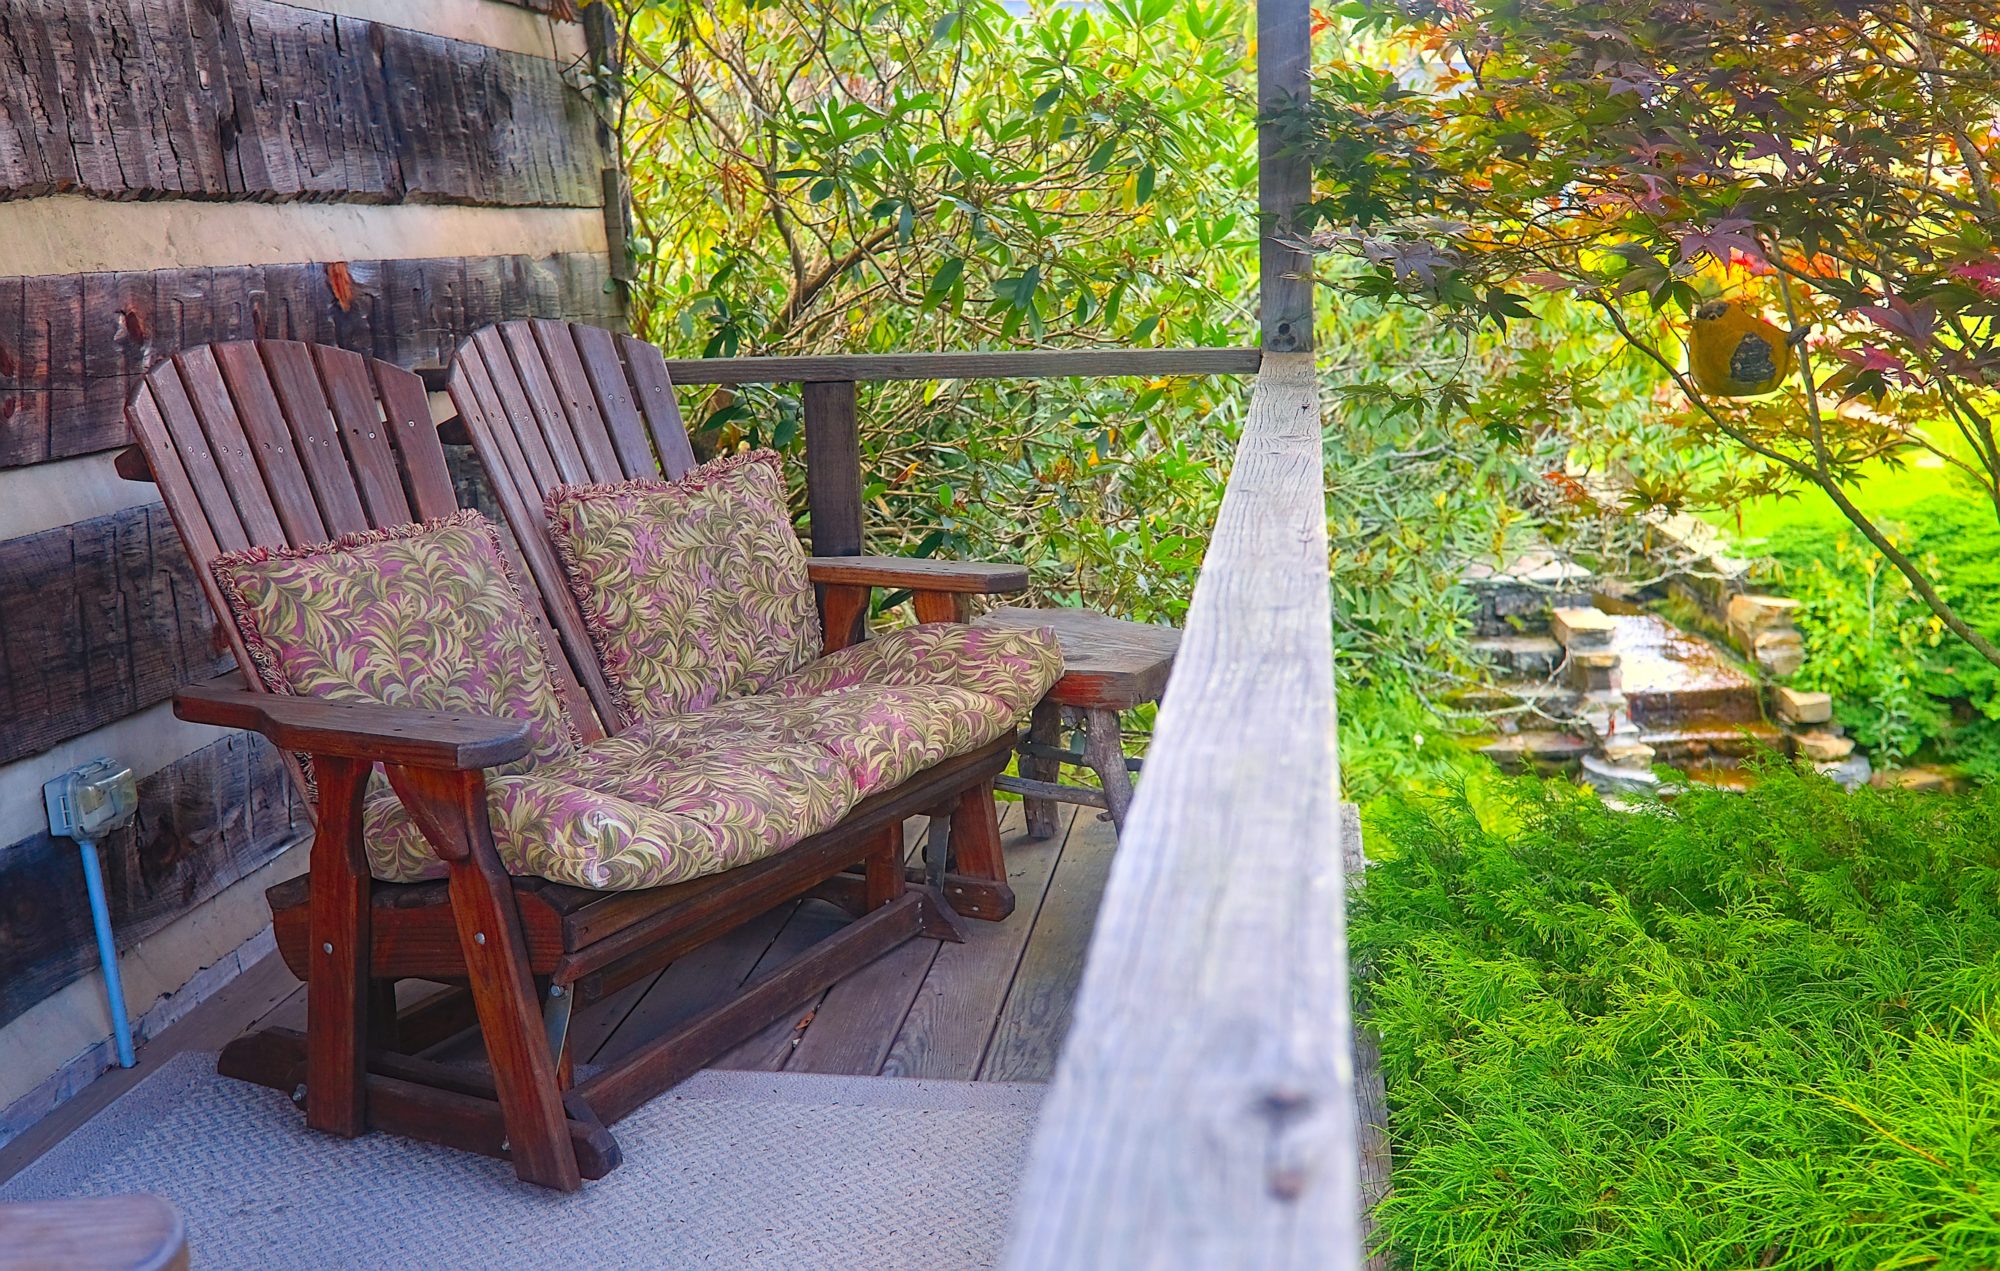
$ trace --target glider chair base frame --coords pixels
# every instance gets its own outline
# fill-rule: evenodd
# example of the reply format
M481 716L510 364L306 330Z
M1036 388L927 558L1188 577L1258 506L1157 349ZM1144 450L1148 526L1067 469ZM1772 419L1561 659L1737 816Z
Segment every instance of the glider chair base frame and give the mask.
M487 824L482 767L524 742L516 723L385 709L368 714L402 718L394 742L360 733L329 737L326 704L215 685L182 690L175 711L190 721L254 729L278 745L312 753L321 797L308 875L269 890L280 954L307 985L309 1033L267 1028L225 1046L219 1072L285 1092L303 1105L310 1127L347 1138L377 1129L512 1161L521 1179L567 1192L609 1172L621 1159L609 1126L839 980L912 938L964 939L957 916L933 888L909 884L903 861L903 819L949 807L958 836L998 839L991 790L1015 739L1005 738L949 760L857 805L840 825L751 864L681 884L635 892L595 892L504 873ZM573 1082L565 1028L570 1011L668 964L770 907L812 893L856 911L855 920L728 1001L651 1039L615 1064ZM373 762L341 750L388 754L400 748L404 761L382 758L389 779L451 871L446 881L395 885L369 879L359 833L361 797ZM484 1070L430 1062L414 1054L476 1021L490 1061ZM406 977L467 985L398 1014L393 1007L395 982ZM843 870L861 865L859 888L843 884Z

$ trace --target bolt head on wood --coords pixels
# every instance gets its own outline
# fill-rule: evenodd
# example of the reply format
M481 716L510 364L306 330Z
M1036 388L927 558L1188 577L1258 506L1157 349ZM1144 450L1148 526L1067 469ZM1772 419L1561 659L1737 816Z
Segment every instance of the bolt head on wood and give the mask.
M1551 630L1557 640L1573 652L1579 649L1602 649L1610 644L1614 629L1612 619L1594 606L1556 608L1551 614Z
M1794 689L1787 686L1778 686L1773 691L1774 710L1780 721L1790 724L1812 724L1829 722L1832 716L1830 693Z

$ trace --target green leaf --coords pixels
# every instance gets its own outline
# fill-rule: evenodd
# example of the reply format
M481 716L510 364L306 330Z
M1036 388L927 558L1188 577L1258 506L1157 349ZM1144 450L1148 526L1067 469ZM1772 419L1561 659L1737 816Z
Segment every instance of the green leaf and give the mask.
M958 284L964 272L966 262L964 258L954 256L946 260L933 277L924 294L923 304L927 311L934 308L948 296Z

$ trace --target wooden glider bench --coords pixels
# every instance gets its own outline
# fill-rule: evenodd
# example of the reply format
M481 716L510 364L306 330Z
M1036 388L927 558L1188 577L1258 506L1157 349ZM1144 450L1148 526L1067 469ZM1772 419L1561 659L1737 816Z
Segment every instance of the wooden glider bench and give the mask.
M319 794L308 875L269 890L281 955L307 986L307 1031L268 1029L225 1047L219 1071L293 1094L312 1128L351 1138L374 1128L511 1160L520 1179L568 1192L616 1167L621 1153L606 1127L842 977L914 937L962 939L956 916L932 887L911 885L901 857L904 817L946 812L957 867L988 908L999 907L1005 875L991 790L1015 739L1004 736L860 800L835 827L747 865L648 891L596 892L505 872L488 819L486 770L527 754L526 722L263 692L239 631L225 618L221 626L245 675L181 690L175 712L189 721L256 730L285 752L310 756ZM127 455L120 470L154 480L197 567L238 548L315 545L346 534L452 515L459 507L420 379L399 367L334 348L281 341L245 341L190 348L150 371L126 408L144 464ZM529 373L530 386L453 387L486 460L541 428L553 476L680 475L694 462L657 349L595 329L543 322L482 334L480 348ZM846 905L857 919L740 995L648 1042L614 1065L576 1080L565 1042L573 1007L645 975L777 904L815 891ZM492 469L519 549L513 568L552 652L552 674L586 744L618 731L617 716L538 517L510 465ZM809 575L825 586L830 651L874 586L914 587L926 609L958 609L958 595L1025 587L1021 568L846 559L810 562ZM364 787L378 765L447 873L442 882L388 883L370 878L361 834ZM445 1066L416 1053L476 1021L489 1058L485 1067ZM394 987L404 977L460 986L399 1014ZM197 568L216 613L231 612L210 570Z

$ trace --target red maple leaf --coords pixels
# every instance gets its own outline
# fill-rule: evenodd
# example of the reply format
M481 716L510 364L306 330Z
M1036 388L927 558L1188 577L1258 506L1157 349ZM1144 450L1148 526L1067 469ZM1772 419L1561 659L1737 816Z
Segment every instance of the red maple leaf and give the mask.
M1952 266L1947 272L1951 275L1966 280L1983 295L1992 298L2000 298L2000 261L1989 260Z

